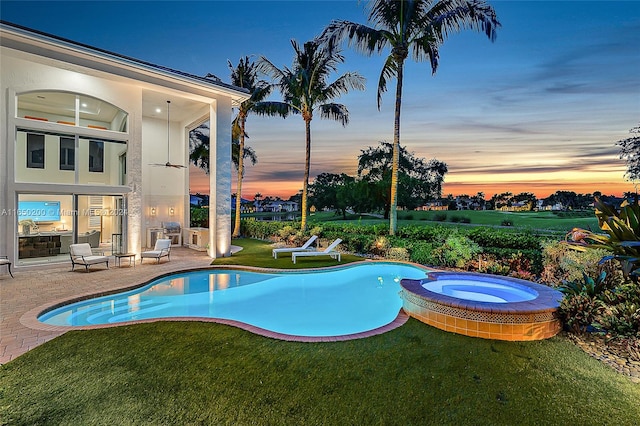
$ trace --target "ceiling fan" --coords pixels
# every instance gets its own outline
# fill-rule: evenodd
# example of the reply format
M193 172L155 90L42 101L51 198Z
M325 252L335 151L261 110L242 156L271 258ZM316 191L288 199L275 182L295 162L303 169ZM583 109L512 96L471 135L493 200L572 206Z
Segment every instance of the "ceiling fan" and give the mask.
M187 167L183 165L175 164L171 163L169 159L170 159L169 150L170 144L170 140L169 136L170 132L170 122L169 109L171 101L167 100L167 162L165 163L155 163L150 165L155 166L161 166L175 168L185 168Z

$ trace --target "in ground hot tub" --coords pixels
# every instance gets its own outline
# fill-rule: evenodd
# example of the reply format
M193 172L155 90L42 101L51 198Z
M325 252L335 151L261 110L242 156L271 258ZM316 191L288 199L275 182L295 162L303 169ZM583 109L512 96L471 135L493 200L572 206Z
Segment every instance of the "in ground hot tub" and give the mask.
M517 341L546 339L555 335L561 330L561 324L555 314L563 296L560 292L546 286L514 278L475 273L451 272L431 272L424 280L405 279L401 280L403 308L408 314L428 324L443 330L471 336L492 339Z

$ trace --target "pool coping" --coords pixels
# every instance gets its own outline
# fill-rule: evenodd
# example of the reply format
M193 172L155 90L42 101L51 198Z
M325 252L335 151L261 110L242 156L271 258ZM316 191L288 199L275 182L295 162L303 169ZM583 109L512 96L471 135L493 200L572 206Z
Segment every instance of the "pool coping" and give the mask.
M343 269L372 262L384 264L401 264L414 266L429 272L435 270L412 262L392 261L387 260L381 261L367 259L366 260L345 264L319 268L285 269L267 268L237 265L213 265L202 267L180 269L160 274L143 282L99 292L87 292L71 298L61 298L33 308L23 314L19 320L22 325L29 328L39 330L64 333L70 331L90 330L164 321L184 321L217 323L236 327L261 336L287 341L304 342L330 342L352 340L381 334L399 327L408 321L409 315L401 308L396 318L387 324L368 331L350 334L334 336L302 336L279 333L268 330L239 321L219 318L193 317L167 317L96 325L78 326L71 326L49 325L39 321L38 317L52 310L65 305L98 297L135 290L148 285L159 279L169 276L198 271L225 270L239 270L266 273L311 273Z
M419 297L424 297L445 305L457 308L471 308L478 312L497 313L522 313L520 314L555 311L559 306L563 295L559 291L544 285L512 277L472 272L433 271L428 274L428 278L436 278L440 275L467 277L475 277L490 278L499 281L506 281L517 286L524 286L537 292L538 296L533 300L506 303L475 301L457 298L428 290L422 286L424 279L419 280L407 279L401 280L401 287Z

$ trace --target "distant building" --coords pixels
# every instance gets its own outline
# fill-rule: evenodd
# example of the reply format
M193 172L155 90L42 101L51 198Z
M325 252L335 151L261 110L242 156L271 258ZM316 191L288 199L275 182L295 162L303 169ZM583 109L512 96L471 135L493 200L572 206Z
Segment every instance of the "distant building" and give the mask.
M278 200L266 200L258 201L254 202L255 207L257 212L271 212L275 213L280 212L292 212L299 211L299 203L291 201Z
M448 210L448 205L443 203L440 199L436 201L431 201L426 203L422 206L417 207L415 210L420 211L433 211Z

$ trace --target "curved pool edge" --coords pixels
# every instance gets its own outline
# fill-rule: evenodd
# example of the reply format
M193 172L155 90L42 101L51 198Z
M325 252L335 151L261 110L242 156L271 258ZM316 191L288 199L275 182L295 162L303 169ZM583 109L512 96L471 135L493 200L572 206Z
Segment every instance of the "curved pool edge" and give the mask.
M324 342L349 340L373 336L392 330L404 324L410 316L401 309L395 319L387 324L368 331L351 334L332 336L301 336L278 333L238 321L219 318L191 317L169 317L96 325L74 326L49 325L37 320L40 316L50 311L69 304L99 297L135 290L148 285L158 280L169 276L198 271L229 270L240 270L252 272L271 273L310 273L343 269L373 262L388 264L403 264L419 267L427 272L434 270L421 265L409 262L383 260L381 261L367 259L346 264L317 268L285 269L255 267L240 265L212 265L203 267L189 268L163 273L138 283L125 285L101 292L91 292L83 293L73 297L55 300L29 310L20 317L19 322L24 326L32 329L60 333L62 334L69 331L98 329L162 321L184 321L211 322L229 325L249 331L259 335L287 341L310 342Z
M540 340L552 337L561 331L562 325L555 314L562 298L562 293L547 286L510 277L464 272L446 272L438 271L428 275L437 279L438 275L446 274L450 276L490 278L515 284L517 286L525 286L534 290L539 294L537 298L527 301L503 303L472 301L449 296L430 291L422 286L423 280L401 279L401 296L403 300L403 309L411 316L425 323L445 331L481 338L514 341L523 341Z

